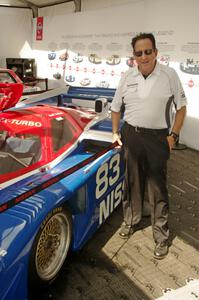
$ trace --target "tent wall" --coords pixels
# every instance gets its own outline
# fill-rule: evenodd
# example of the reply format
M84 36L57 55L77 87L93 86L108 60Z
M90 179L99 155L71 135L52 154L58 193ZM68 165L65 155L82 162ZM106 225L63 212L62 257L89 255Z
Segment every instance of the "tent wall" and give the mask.
M32 13L30 9L0 7L0 26L1 30L0 39L0 67L5 67L5 57L31 57L32 53L31 51L32 45Z

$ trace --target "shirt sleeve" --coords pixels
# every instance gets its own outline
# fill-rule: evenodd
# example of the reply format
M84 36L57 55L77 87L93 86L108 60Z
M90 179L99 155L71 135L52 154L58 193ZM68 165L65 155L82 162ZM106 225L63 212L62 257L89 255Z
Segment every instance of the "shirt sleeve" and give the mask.
M121 107L123 103L123 92L125 79L125 75L123 75L120 80L118 86L118 87L115 93L113 100L111 104L111 110L115 112L120 112Z
M177 73L173 68L172 70L172 87L174 98L174 102L176 106L177 111L178 110L182 107L187 105L187 99L185 95L184 88L183 90L182 84Z

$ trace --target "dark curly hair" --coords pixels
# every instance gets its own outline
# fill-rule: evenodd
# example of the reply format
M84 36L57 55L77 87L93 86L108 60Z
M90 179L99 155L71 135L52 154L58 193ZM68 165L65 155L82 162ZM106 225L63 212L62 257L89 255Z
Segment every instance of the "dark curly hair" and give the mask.
M151 33L139 33L139 34L132 38L132 42L131 43L133 50L135 50L135 45L138 40L147 39L147 38L151 40L153 47L154 51L156 48L156 43L154 35Z

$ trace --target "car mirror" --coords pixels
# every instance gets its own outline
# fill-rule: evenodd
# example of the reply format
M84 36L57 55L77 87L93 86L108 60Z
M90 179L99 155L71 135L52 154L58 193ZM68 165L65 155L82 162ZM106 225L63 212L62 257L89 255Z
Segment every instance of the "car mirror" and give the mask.
M95 112L99 113L103 113L107 111L108 106L108 102L107 98L103 98L101 97L100 99L100 97L96 99L95 102Z

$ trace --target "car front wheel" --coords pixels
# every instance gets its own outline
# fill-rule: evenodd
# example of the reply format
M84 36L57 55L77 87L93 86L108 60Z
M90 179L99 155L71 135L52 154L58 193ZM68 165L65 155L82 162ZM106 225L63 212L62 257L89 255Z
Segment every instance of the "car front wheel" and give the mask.
M30 260L30 266L29 270L30 284L32 286L45 284L49 282L56 277L64 262L66 258L70 246L71 238L72 226L71 215L63 207L59 207L52 211L44 220L41 225L38 233L33 244Z

